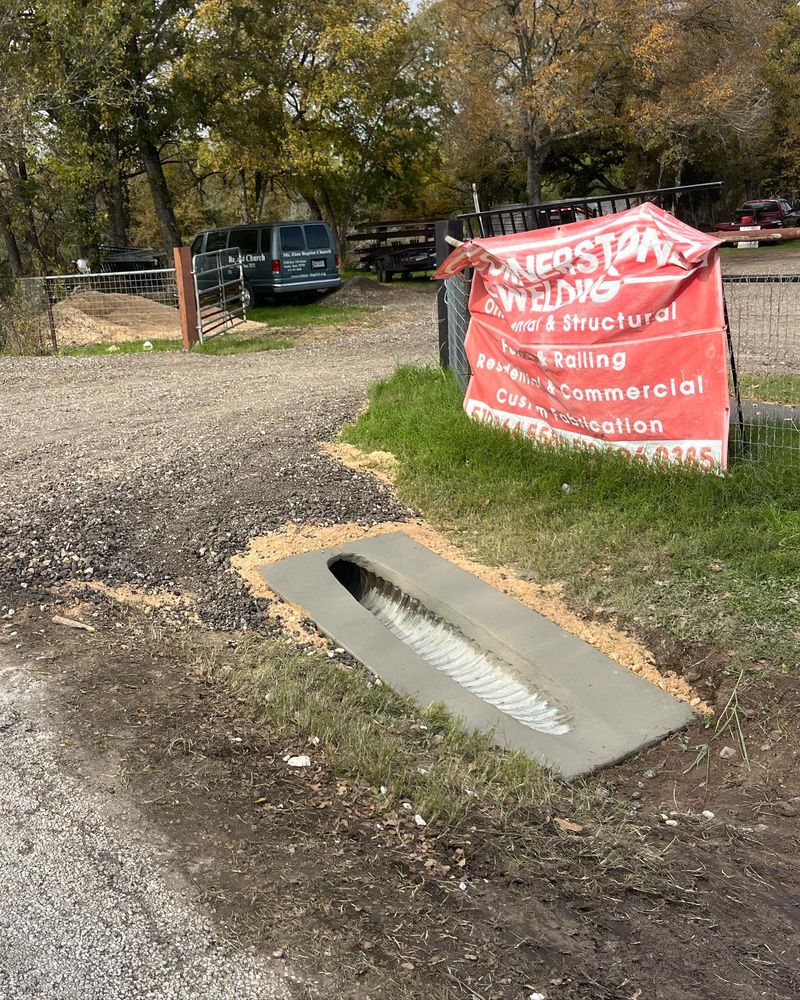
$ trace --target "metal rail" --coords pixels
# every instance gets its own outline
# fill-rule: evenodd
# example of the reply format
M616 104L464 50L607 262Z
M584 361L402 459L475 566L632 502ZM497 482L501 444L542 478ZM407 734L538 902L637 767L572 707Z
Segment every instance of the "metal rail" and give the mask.
M198 337L201 344L246 322L246 313L242 256L239 248L229 248L195 255L192 262L198 325Z
M517 204L497 207L486 211L467 213L458 216L468 238L506 235L554 226L615 213L651 201L697 228L714 229L716 225L714 214L714 202L723 188L723 182L718 182L608 194L546 202L539 204Z

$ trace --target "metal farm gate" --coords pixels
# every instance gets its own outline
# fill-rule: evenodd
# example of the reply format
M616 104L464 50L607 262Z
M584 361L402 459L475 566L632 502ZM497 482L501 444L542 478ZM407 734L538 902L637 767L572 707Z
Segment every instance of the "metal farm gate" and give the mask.
M241 252L237 247L195 255L192 260L192 272L196 302L198 339L201 344L218 335L228 332L246 321L247 296L244 282Z

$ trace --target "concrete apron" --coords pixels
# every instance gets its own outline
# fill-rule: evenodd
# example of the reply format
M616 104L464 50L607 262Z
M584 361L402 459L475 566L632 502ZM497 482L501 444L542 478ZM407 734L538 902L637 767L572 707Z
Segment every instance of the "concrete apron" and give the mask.
M614 763L680 729L695 717L690 707L638 677L575 636L399 532L298 555L259 569L269 586L289 602L302 606L320 629L394 689L413 696L423 705L442 703L469 728L490 732L499 746L519 749L569 779ZM557 733L522 722L485 700L435 666L383 624L334 575L330 567L341 560L352 562L404 593L481 647L503 675L558 711L562 725Z

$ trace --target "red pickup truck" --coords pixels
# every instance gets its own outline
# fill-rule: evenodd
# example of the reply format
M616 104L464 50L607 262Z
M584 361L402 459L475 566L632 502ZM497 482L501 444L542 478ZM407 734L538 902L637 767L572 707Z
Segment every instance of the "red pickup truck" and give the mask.
M746 201L735 211L735 218L732 222L720 223L716 226L718 231L737 231L747 227L755 227L761 229L781 228L786 224L785 220L790 216L796 220L798 216L798 212L783 198Z

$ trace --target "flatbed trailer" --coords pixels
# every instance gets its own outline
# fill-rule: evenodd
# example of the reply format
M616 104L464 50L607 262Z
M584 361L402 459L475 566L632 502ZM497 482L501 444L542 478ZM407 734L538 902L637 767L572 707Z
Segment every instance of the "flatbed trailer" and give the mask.
M375 271L381 282L391 281L396 273L406 280L414 272L436 270L435 249L435 220L383 220L358 225L346 238L350 255L358 258L358 269Z

